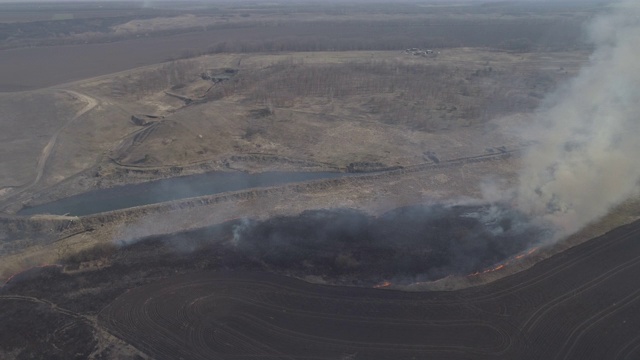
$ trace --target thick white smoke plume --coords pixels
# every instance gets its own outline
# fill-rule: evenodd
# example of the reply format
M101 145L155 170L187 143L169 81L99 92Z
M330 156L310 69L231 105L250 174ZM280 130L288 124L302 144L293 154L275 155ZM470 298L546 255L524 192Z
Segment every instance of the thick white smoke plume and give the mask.
M527 132L539 142L525 156L517 195L519 208L527 213L546 218L557 225L562 236L576 231L605 214L611 207L625 200L636 191L640 173L640 1L619 1L610 12L595 19L589 26L589 36L595 47L589 63L571 83L548 98L535 123Z

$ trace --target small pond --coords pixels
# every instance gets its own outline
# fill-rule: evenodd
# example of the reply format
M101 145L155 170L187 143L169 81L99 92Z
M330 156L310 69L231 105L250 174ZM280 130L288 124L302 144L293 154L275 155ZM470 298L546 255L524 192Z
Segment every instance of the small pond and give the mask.
M209 195L233 191L321 179L339 178L350 174L335 172L269 172L252 174L240 172L229 173L215 172L205 174L193 175L153 181L139 184L126 185L91 191L48 203L31 207L26 207L19 211L18 215L50 214L61 215L81 216L180 199Z

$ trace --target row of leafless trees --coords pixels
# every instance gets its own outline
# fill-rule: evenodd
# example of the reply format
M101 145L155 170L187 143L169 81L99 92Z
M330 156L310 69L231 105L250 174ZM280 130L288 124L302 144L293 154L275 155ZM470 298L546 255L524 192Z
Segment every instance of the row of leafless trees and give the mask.
M128 75L116 78L112 87L112 92L114 95L127 96L133 95L139 98L149 94L168 89L181 87L197 78L202 70L201 66L196 60L180 60L169 62L160 67L142 71L134 75Z
M533 110L540 101L540 93L548 92L554 85L554 81L540 73L502 70L496 70L487 66L476 69L463 69L450 65L430 63L419 63L409 64L398 61L383 61L374 59L340 64L305 64L298 60L289 59L259 71L245 72L217 89L220 97L230 94L240 94L258 106L292 107L301 99L313 97L328 102L332 99L350 101L381 121L406 125L426 130L448 126L447 122L455 119L469 124L507 113Z
M293 107L303 98L318 98L328 103L333 100L346 101L384 122L403 124L420 129L430 130L449 126L452 120L468 124L475 123L500 115L515 112L533 110L538 104L543 94L549 92L555 85L556 77L552 77L542 71L522 70L503 68L495 69L488 65L470 69L442 63L427 59L422 62L411 63L394 60L382 60L373 58L338 64L305 64L301 59L289 58L262 69L241 71L229 81L215 85L208 93L209 100L215 100L234 94L243 96L248 102L271 109L275 107ZM187 84L198 76L202 70L199 63L193 59L169 62L160 68L143 72L138 75L119 79L113 87L115 93L138 97Z
M408 99L422 99L434 96L442 92L447 85L447 80L451 75L451 70L445 65L409 65L393 61L380 61L373 59L367 62L351 62L344 64L326 64L316 65L292 64L288 61L276 64L262 71L254 82L246 87L249 97L258 101L265 101L270 100L279 107L283 99L300 97L321 97L332 98L405 92L404 97Z

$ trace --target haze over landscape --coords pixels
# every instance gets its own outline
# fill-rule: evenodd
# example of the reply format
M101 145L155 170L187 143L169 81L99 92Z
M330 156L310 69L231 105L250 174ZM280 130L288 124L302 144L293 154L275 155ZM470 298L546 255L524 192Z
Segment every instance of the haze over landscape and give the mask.
M638 126L640 72L636 72L636 60L639 54L635 42L640 34L639 12L635 1L623 1L616 4L611 13L598 17L590 23L587 29L588 35L595 48L589 62L571 82L559 90L549 95L539 111L539 121L525 130L536 143L525 157L518 193L518 202L527 212L542 213L563 228L563 236L572 233L605 214L611 207L629 198L637 189L637 184L640 179L640 163L635 155L640 149L637 142Z
M640 10L636 1L279 1L64 1L16 2L0 0L0 267L0 359L310 359L636 359L640 354L637 277L640 272L639 118L640 69L637 65Z

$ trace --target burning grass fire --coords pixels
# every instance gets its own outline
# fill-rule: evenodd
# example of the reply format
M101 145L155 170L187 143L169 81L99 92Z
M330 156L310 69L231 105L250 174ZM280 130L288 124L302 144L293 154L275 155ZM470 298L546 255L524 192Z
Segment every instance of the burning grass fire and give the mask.
M551 234L547 228L537 225L521 213L502 204L486 204L482 205L440 205L403 207L388 212L377 218L354 210L320 210L306 211L297 216L277 217L261 222L245 220L236 224L233 230L233 239L230 243L234 250L265 266L269 270L299 277L314 276L330 283L349 285L382 287L437 280L450 275L472 275L493 270L534 250L537 245Z

